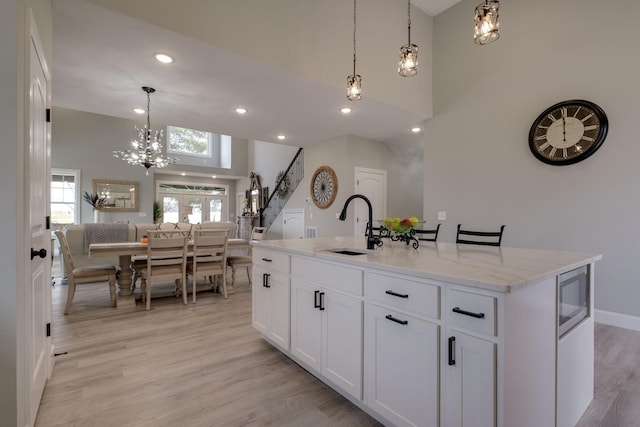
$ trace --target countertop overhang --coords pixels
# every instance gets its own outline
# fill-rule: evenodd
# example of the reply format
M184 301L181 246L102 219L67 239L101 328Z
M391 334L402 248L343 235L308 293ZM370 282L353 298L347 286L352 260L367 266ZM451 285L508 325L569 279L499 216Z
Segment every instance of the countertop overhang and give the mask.
M364 237L345 236L303 239L264 240L251 242L254 246L288 253L294 255L312 256L317 258L361 267L365 269L370 268L498 292L511 292L522 286L538 282L561 273L602 259L601 255L561 251L505 247L495 247L443 242L431 242L421 241L419 249L414 249L404 243L385 240L383 246L371 251L366 251L366 241ZM366 253L359 255L344 255L327 251L327 249L343 249L341 248L359 249Z

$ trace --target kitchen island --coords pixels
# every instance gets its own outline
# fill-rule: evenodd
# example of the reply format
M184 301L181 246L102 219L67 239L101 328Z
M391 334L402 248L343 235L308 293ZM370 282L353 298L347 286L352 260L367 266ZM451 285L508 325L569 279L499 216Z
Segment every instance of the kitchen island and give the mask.
M364 237L335 237L312 239L268 240L254 243L253 296L253 325L264 337L300 365L386 425L411 426L489 426L508 427L573 426L593 398L593 268L600 255L528 249L425 242L417 250L386 239L383 247L367 251ZM588 293L586 315L561 337L558 330L558 276L584 267Z

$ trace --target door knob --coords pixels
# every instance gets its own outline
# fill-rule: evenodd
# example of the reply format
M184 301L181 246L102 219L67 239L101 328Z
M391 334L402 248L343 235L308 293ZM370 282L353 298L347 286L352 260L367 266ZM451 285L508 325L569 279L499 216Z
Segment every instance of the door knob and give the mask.
M40 250L36 250L32 248L31 249L31 260L32 260L37 256L41 257L39 258L44 258L47 256L47 252L46 249L42 248Z

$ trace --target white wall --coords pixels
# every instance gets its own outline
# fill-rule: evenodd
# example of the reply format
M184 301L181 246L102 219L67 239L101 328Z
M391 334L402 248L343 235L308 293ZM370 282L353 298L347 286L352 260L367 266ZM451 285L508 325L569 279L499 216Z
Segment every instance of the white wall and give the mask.
M147 176L144 168L132 166L120 159L113 157L113 150L126 149L128 142L135 138L135 125L142 126L140 122L96 114L61 108L54 108L52 114L52 167L58 168L81 169L81 191L92 192L92 179L112 179L138 181L140 185L140 212L116 212L102 213L102 221L152 222L152 206L155 195L155 175L157 171L163 172L169 170L200 174L218 174L247 176L247 139L233 138L232 147L233 166L231 170L208 167L202 167L178 164L159 170L152 168ZM83 201L81 205L81 222L93 222L93 214L91 206ZM230 186L230 214L235 211L235 186L228 180L218 181ZM164 125L152 123L152 128L159 129ZM176 175L176 180L182 178Z
M353 219L355 214L351 205L346 221L338 221L335 214L340 212L347 198L354 193L354 181L355 167L360 167L387 170L387 184L388 188L387 211L389 215L406 217L415 215L420 217L422 210L422 150L408 146L397 146L391 149L384 143L350 135L346 135L319 143L305 149L304 156L305 177L288 202L286 209L305 209L305 225L318 227L318 236L353 235L354 231ZM322 165L329 165L337 175L338 189L335 201L326 209L317 208L310 197L310 180L315 170ZM267 235L268 239L282 238L282 215L279 215Z
M550 0L501 2L501 38L493 44L481 47L473 44L470 18L477 1L465 0L436 17L434 21L434 115L425 125L424 210L426 217L434 217L438 210L447 210L447 220L441 231L443 241L454 241L456 224L462 223L472 228L495 228L506 223L504 246L558 249L603 254L604 259L596 265L596 305L598 309L640 316L640 300L638 246L640 200L637 189L640 177L637 123L640 65L638 54L640 1L617 0L604 3L596 0ZM605 110L610 122L609 134L602 147L592 157L573 165L557 167L539 162L530 152L527 139L530 126L539 113L556 102L577 98L593 101Z

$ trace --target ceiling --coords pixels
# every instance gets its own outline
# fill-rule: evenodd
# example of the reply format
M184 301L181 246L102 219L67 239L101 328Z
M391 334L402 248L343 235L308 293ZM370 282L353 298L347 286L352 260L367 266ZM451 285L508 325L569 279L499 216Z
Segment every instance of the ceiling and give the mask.
M285 70L241 56L215 46L79 0L53 1L54 36L52 105L143 122L145 118L133 113L133 107L146 107L146 95L130 88L149 84L158 90L151 98L151 123L159 123L212 131L247 139L283 143L302 147L345 134L397 144L422 145L421 134L412 134L409 129L426 118L366 97L357 103L357 114L344 115L338 110L348 104L343 88L330 87ZM412 0L413 4L433 16L461 0ZM157 46L162 46L169 52L180 52L180 60L168 66L161 65L150 56L136 53L157 51ZM249 112L241 117L234 111L239 99ZM288 138L282 142L276 139L277 134L285 134Z

